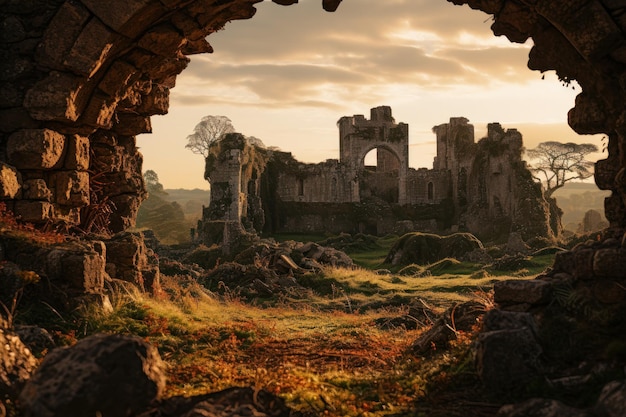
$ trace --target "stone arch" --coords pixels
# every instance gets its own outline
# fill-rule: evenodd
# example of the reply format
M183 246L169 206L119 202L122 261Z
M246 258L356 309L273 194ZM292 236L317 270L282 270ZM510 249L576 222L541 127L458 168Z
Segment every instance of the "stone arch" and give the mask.
M403 181L406 185L406 177L402 178L402 172L400 168L403 162L401 158L393 148L384 143L382 144L371 144L364 148L358 160L359 182L359 196L361 200L365 197L374 196L390 203L398 203L400 199L400 182ZM371 151L377 151L377 163L372 172L365 165L365 159ZM406 202L406 195L403 196Z
M0 158L2 169L0 197L22 218L40 224L51 223L87 226L99 223L121 231L134 222L136 210L144 195L141 173L142 158L135 145L135 135L151 131L149 115L167 113L169 89L174 86L176 76L187 66L188 55L212 51L205 37L231 20L250 18L256 13L253 5L261 0L234 0L227 2L208 2L196 0L61 0L43 3L35 0L9 0L4 2L0 16L4 35L0 47L3 59L0 74ZM593 0L578 3L576 8L568 0L511 1L453 0L454 4L466 4L493 16L492 31L514 42L523 42L532 37L534 45L530 53L529 68L538 71L554 70L565 84L575 79L583 89L568 117L569 125L580 134L607 134L609 157L596 164L596 182L601 189L614 191L606 202L606 216L614 227L626 227L626 85L622 81L626 75L625 24L621 17L622 3ZM107 205L116 206L109 223L101 218ZM324 8L331 11L337 8L341 0L323 0ZM280 5L294 4L297 0L273 0Z

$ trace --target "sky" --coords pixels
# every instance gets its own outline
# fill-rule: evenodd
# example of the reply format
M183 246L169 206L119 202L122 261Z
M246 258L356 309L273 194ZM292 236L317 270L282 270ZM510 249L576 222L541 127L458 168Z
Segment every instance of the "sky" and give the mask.
M203 178L204 158L185 148L187 137L205 115L221 115L230 118L237 132L259 138L267 145L291 152L301 162L317 162L339 157L339 138L336 123L341 117L362 114L369 118L370 108L385 105L391 106L395 121L409 124L410 166L431 168L436 149L432 127L449 121L450 117L466 116L475 127L476 141L485 135L487 123L498 122L505 128L516 128L523 134L525 148L533 148L540 142L551 140L601 145L600 136L578 136L567 124L567 113L581 89L575 84L564 86L551 71L543 75L526 67L532 42L513 44L503 37L495 37L491 31L492 17L464 6L456 6L444 0L345 0L334 14L323 11L320 0L300 0L299 4L285 7L266 0L256 5L257 13L252 19L231 22L207 39L214 49L212 54L194 55L170 93L170 106L168 115L152 117L153 134L138 135L138 145L144 157L144 170L155 170L165 188L209 189L209 184ZM600 153L592 159L604 158Z

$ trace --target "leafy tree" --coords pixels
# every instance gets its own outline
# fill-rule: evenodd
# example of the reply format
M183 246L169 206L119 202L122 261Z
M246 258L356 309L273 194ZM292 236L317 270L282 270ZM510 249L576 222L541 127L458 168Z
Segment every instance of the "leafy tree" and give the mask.
M159 181L158 175L155 171L151 170L147 170L143 175L146 188L147 192L154 194L166 194L163 186Z
M532 162L531 170L539 180L541 180L545 187L547 197L551 197L556 190L564 186L566 182L578 179L584 179L594 175L592 170L594 163L586 159L587 155L594 152L598 152L598 148L596 145L587 143L586 144L564 143L553 141L541 142L536 148L527 150L527 153Z
M209 147L211 143L221 139L223 135L234 132L235 130L230 119L224 116L213 116L209 115L202 118L200 122L195 126L193 134L187 136L187 140L188 142L185 148L189 149L194 153L203 155L206 159L209 153Z

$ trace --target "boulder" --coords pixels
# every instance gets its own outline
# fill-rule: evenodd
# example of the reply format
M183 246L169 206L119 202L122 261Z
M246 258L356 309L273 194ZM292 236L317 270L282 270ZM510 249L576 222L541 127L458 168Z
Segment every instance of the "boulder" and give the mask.
M494 394L510 394L516 392L523 391L525 384L541 375L542 369L540 358L543 351L536 338L534 321L531 315L527 313L504 312L497 310L492 310L485 316L483 332L479 334L475 344L475 362L478 374L486 388Z
M384 262L396 265L400 265L417 264L422 265L432 263L447 258L454 258L461 259L467 254L477 249L482 249L483 245L476 237L468 233L457 233L447 236L440 236L428 233L414 232L403 236L392 246Z
M165 387L165 367L156 349L138 337L118 335L101 335L92 336L82 340L72 347L55 349L47 355L41 365L24 387L19 398L25 417L59 417L63 416L86 417L100 416L105 417L127 416L137 414L146 410L153 401L160 399Z
M5 396L16 397L24 384L30 377L37 365L37 361L30 351L22 342L17 334L10 328L9 324L4 318L0 317L0 398Z
M550 300L550 296L552 293L552 283L542 280L521 280L512 279L510 280L496 282L494 285L494 302L505 305L512 304L530 304L532 305L546 303Z

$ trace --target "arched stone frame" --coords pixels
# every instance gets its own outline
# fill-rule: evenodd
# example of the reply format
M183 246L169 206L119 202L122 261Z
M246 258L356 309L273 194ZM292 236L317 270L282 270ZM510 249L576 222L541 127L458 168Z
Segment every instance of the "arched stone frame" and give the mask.
M187 55L212 51L205 37L223 27L228 21L253 17L257 0L237 0L213 3L190 0L91 0L71 1L48 2L43 10L37 2L7 2L1 13L15 25L28 27L30 31L14 31L2 39L4 74L1 80L4 106L0 111L0 153L4 172L0 196L18 213L39 223L82 224L102 203L115 202L116 210L108 225L114 230L122 230L131 225L144 194L141 173L142 158L135 146L135 135L151 131L149 115L166 113L169 103L169 89L174 86L175 78L187 65ZM596 182L601 189L612 190L614 194L606 200L606 216L614 227L626 226L626 144L626 86L622 81L626 75L626 60L624 50L626 26L620 18L623 3L594 0L582 2L576 8L567 0L507 1L449 0L456 4L466 4L493 16L492 31L520 44L532 36L534 46L530 53L529 68L541 72L555 70L564 84L576 79L583 90L568 116L569 125L579 134L605 133L608 138L608 157L596 164ZM22 193L24 181L44 181L49 189L79 190L72 196L43 193L35 199L26 199ZM46 163L25 164L17 145L29 144L31 157L40 153L36 145L43 141L62 151L47 154ZM110 149L121 156L123 169L111 164ZM323 0L324 8L331 11L337 8L341 0ZM24 178L23 174L41 170L43 178ZM295 0L274 0L281 5L294 4Z
M396 157L400 164L398 175L398 204L403 205L407 203L407 187L408 165L408 151L404 152L405 148L401 146L395 146L387 142L368 142L366 146L360 149L360 151L355 159L349 162L352 166L356 167L357 175L364 169L364 162L365 158L369 152L375 149L384 149ZM401 149L402 153L399 153L399 148ZM357 183L357 190L358 188L358 181Z

